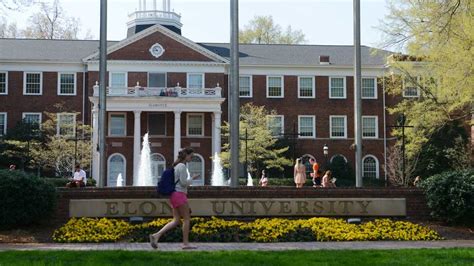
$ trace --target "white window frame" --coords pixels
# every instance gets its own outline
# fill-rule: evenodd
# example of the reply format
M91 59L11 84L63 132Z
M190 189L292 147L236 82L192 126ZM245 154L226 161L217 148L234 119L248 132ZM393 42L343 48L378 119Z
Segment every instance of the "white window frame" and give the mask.
M187 113L186 116L186 136L191 137L201 137L205 136L205 127L204 129L205 122L205 118L204 113ZM191 115L194 116L201 116L202 118L202 134L189 134L189 118Z
M167 85L168 83L167 72L148 72L147 75L147 83L148 87L152 87L150 85L150 74L164 74L165 76L165 86L162 88L166 88L168 87Z
M298 98L305 99L314 99L316 94L315 81L315 77L313 76L298 76ZM312 96L301 96L301 92L300 81L301 78L311 78L312 80Z
M7 112L0 112L0 115L4 115L4 128L0 130L4 131L1 133L3 133L2 136L5 136L7 132L7 128L8 116Z
M77 73L75 72L58 72L57 90L57 95L62 96L76 96L77 94ZM74 76L74 92L72 93L61 93L61 75L64 74L73 74Z
M122 174L123 182L124 182L123 186L126 186L126 179L127 162L126 158L123 154L119 153L114 153L110 155L107 160L107 187L111 187L109 181L110 181L110 161L113 156L117 156L117 155L123 159L124 165L123 170L124 170ZM116 183L112 186L112 187L116 187Z
M330 76L329 79L329 98L332 99L346 99L347 97L347 86L346 77L344 76ZM336 97L332 96L332 79L335 78L342 78L343 80L343 94L345 94L341 97Z
M73 135L70 136L75 136L76 132L76 119L77 115L74 113L62 112L64 113L57 113L57 121L56 125L57 129L57 136L64 136L66 137L70 135L60 135L60 116L63 115L73 115Z
M39 125L41 128L42 118L42 113L40 112L23 112L22 115L22 119L26 119L24 118L28 115L39 115Z
M198 180L193 180L192 186L200 186L204 185L205 181L205 161L203 156L197 153L195 153L192 155L199 157L201 161L202 169L200 175L200 179ZM188 162L187 164L187 165L189 169Z
M42 95L43 93L43 72L24 72L23 75L23 95ZM38 93L26 93L27 75L28 74L40 74L40 92Z
M346 157L344 155L340 154L336 154L334 155L330 158L329 162L332 163L335 158L338 157L342 157L347 164L348 162L348 161Z
M332 139L347 139L348 132L347 125L347 115L331 115L329 118L329 124L330 130L329 128L330 135L328 136ZM344 136L333 136L332 125L332 118L344 118Z
M125 112L111 112L109 113L108 114L108 121L107 126L108 130L107 135L109 137L126 137L127 135L127 113ZM124 119L125 123L124 128L124 134L122 135L112 135L111 132L111 116L113 115L124 115Z
M314 115L298 115L298 138L303 139L312 139L316 138L316 116ZM300 119L302 118L312 118L313 122L313 135L311 136L303 136L299 135L301 134L301 123Z
M362 159L362 175L364 178L364 162L366 158L370 157L374 159L376 164L376 179L379 179L380 177L380 169L379 161L376 156L370 154L366 154Z
M284 133L284 115L269 115L268 114L267 119L269 118L276 117L280 117L281 119L281 126L280 135L278 136L273 136L276 137L282 137ZM268 126L269 121L267 121L267 128L269 128L269 124Z
M417 95L406 95L406 78L403 78L403 83L402 94L403 98L419 98L421 93L420 92L420 88L414 84L412 84L416 87ZM420 83L420 76L418 76L416 77L417 83Z
M116 88L114 87L112 87L112 74L125 74L125 87L116 87L117 88L127 88L128 86L128 72L120 71L112 71L110 72L109 73L109 83L108 81L109 86L108 87L112 88Z
M199 73L189 72L191 73L187 73L186 82L186 87L189 88L190 88L189 85L190 84L189 79L190 75L201 75L202 77L202 89L205 88L205 74L203 73Z
M362 116L362 121L361 119L362 127L362 138L365 139L378 139L379 134L378 133L378 116L370 115L365 115L367 116ZM375 136L373 137L368 137L364 136L364 123L363 125L364 118L375 118Z
M248 96L241 96L240 93L240 81L239 84L239 97L242 98L252 98L253 96L253 76L251 75L240 75L239 78L246 77L250 78L249 79L249 81L250 87L249 85L250 95Z
M376 99L378 98L377 91L378 93L377 82L377 77L362 77L361 79L361 98L364 99ZM362 81L364 79L373 79L374 81L374 97L364 97L362 93L362 86L363 82Z
M284 90L285 92L284 85L284 76L282 75L267 75L266 78L266 97L269 98L284 98ZM281 78L281 96L269 96L269 78Z
M5 74L5 92L1 93L3 92L0 92L0 95L8 95L8 71L0 71L0 75L1 73Z
M162 161L157 161L161 163L158 163L158 165L163 165L163 170L166 170L167 169L166 164L166 160L165 156L162 155L164 154L158 153L155 152L150 155L150 160L153 167L153 162L155 161L151 160L151 159L154 155L159 156L164 160ZM156 184L157 184L157 182L161 179L161 176L160 176L155 180L158 181L153 183Z

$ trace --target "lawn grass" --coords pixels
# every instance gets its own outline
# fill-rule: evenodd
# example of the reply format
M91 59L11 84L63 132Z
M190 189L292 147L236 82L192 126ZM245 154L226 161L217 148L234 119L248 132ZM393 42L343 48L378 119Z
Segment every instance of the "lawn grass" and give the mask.
M229 265L269 265L273 266L278 265L428 265L432 266L439 265L474 265L474 249L462 248L453 248L451 249L413 249L391 250L326 250L304 251L229 251L207 252L203 251L191 252L115 251L0 251L0 266L9 265L26 265L30 266L45 265L129 265L137 266L142 265Z

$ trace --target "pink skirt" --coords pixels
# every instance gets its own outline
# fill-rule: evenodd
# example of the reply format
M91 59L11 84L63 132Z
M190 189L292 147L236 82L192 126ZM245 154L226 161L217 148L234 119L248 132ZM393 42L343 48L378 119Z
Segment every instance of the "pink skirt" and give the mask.
M188 202L187 196L185 193L176 191L172 193L170 197L170 203L172 207L172 208L176 209L185 204Z

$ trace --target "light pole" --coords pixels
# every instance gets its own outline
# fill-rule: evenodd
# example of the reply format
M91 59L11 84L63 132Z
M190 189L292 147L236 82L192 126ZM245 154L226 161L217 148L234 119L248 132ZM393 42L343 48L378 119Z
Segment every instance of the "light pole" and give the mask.
M324 144L323 148L323 152L325 159L325 170L328 170L329 166L328 168L328 159L329 149L327 144Z
M240 105L239 100L239 40L238 33L239 35L238 16L238 0L231 0L230 8L231 28L230 55L230 73L229 77L230 81L229 96L229 111L230 133L230 151L231 173L231 187L238 187L239 163L239 137L240 133L239 126Z

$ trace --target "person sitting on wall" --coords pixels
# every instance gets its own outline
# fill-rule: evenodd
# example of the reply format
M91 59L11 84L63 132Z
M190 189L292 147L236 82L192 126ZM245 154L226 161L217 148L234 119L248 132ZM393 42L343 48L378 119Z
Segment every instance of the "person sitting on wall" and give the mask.
M262 170L262 174L261 178L259 182L259 185L263 186L261 187L266 187L268 184L268 178L265 173L265 170Z
M319 165L315 159L311 158L310 157L309 161L312 166L313 173L312 171L311 175L313 184L313 187L318 188L316 187L321 187L321 181L320 176Z
M325 174L322 179L322 187L326 188L331 187L336 187L335 183L335 179L332 179L332 172L329 170L328 169L325 173Z
M16 170L16 165L13 164L9 166L9 171L13 171Z
M83 170L81 168L79 164L78 163L75 167L75 171L74 173L73 180L67 184L66 183L66 187L85 187L87 183L86 172Z

